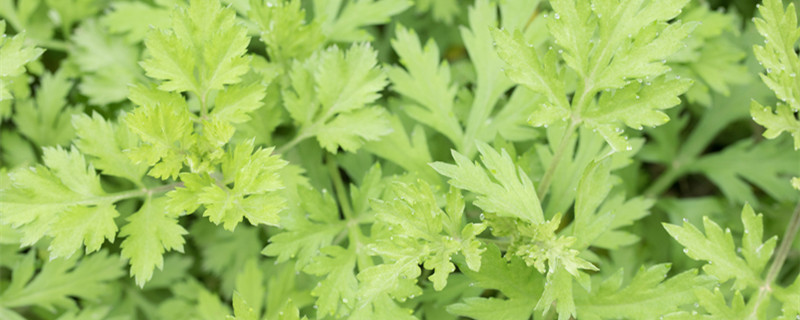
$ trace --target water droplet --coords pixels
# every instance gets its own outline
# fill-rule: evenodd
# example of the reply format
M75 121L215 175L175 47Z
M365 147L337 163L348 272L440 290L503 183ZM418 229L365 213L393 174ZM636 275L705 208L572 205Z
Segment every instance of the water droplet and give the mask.
M560 16L557 12L556 14L555 12L554 17L556 20L560 19Z
M686 222L687 224L688 220L687 218L683 218L682 220L685 224Z
M637 95L635 97L637 100L641 98L639 97L641 96Z
M688 254L689 252L690 251L686 248L683 249L684 254Z
M349 302L347 298L342 298L342 302L346 304Z
M480 220L484 220L485 218L484 212L483 214L482 212L479 216Z

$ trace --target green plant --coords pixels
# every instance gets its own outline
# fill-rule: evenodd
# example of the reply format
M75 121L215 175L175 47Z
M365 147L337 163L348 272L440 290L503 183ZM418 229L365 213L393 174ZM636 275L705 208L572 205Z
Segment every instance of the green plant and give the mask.
M416 1L398 0L189 0L119 1L111 0L0 0L0 162L0 319L530 319L800 319L800 245L795 236L800 226L800 91L797 7L777 0L765 0L751 21L744 11L724 11L727 5L685 0Z

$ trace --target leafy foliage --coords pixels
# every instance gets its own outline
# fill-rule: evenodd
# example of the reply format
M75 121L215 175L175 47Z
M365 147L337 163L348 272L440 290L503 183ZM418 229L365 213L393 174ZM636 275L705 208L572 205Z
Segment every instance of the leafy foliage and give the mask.
M0 0L0 319L354 319L794 319L800 317L800 284L797 234L800 230L800 151L797 4L778 0L724 2L681 0L434 0L158 0L142 2L115 0Z

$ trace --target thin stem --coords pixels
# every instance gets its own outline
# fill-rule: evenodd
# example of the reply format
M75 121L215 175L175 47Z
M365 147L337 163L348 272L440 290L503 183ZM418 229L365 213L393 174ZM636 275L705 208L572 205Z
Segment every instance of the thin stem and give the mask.
M122 200L150 195L165 193L183 185L182 181L156 187L150 189L146 188L136 189L114 193L109 194L102 196L61 204L80 205L91 205L103 202L109 202L113 203Z
M757 319L757 314L760 305L772 290L772 285L779 273L788 255L795 237L800 227L800 201L795 208L795 209L776 253L772 264L769 269L763 285L760 288L754 304L753 312L748 317L748 319Z
M661 194L669 188L680 175L680 171L678 166L670 166L667 170L660 175L644 192L645 196L652 198L656 197Z
M547 193L556 169L567 148L569 141L576 130L577 124L573 121L566 130L560 141L555 153L544 175L537 191L540 202L543 200Z
M782 239L779 247L776 253L774 261L769 270L765 280L766 284L771 284L779 274L779 272L785 261L791 248L791 244L792 244L800 226L800 201L796 206L787 228Z
M274 153L277 154L283 154L290 149L296 145L309 137L310 137L310 135L304 134L299 134L296 136L291 140L287 143L276 149L275 149Z
M354 216L352 208L349 201L343 180L339 171L338 165L333 154L328 153L326 157L326 164L328 168L330 176L334 185L335 190L337 198L342 209L345 220L351 220Z

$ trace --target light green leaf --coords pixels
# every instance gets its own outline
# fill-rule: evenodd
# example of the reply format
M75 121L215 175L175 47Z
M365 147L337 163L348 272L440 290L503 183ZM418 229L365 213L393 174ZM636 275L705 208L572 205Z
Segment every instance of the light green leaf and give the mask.
M15 77L24 73L26 64L38 58L44 51L43 49L25 45L25 33L23 32L12 37L8 37L5 32L6 26L6 21L0 21L0 34L2 34L2 39L0 39L0 101L13 98L9 90L10 82Z
M75 45L70 52L70 56L78 66L83 73L82 80L78 87L82 93L88 96L91 104L98 105L103 105L124 100L128 94L128 87L143 76L137 63L139 59L139 49L125 42L119 38L110 37L101 25L94 20L86 20L75 31L72 37Z
M150 31L145 41L150 57L141 63L148 76L165 81L159 86L160 90L181 92L190 91L204 99L210 90L222 90L225 85L239 83L241 76L249 70L249 57L244 56L250 40L246 33L246 28L235 23L235 10L222 7L217 1L203 0L191 0L188 8L177 8L173 11L171 28Z
M289 75L291 80L292 88L283 92L285 105L294 121L300 126L299 133L293 144L309 137L316 136L322 146L329 151L335 153L339 147L351 152L359 148L367 141L373 141L391 132L387 114L380 107L368 107L381 96L377 93L386 86L386 77L380 69L376 67L376 52L368 44L354 45L346 52L333 47L311 57L303 63L295 62Z
M124 152L137 145L138 140L125 125L124 120L119 124L107 121L99 113L93 113L91 117L84 114L73 117L72 121L78 137L75 143L82 153L88 156L93 166L104 174L125 178L138 185L148 168L142 164L134 164Z
M789 105L779 103L776 107L773 114L773 109L760 105L757 101L752 101L750 111L754 121L760 125L764 126L766 129L762 135L769 139L775 139L784 131L790 134L793 138L795 150L800 150L800 120L796 119L794 114Z
M744 259L738 255L729 228L724 231L715 223L706 217L703 217L705 235L692 225L685 221L683 227L670 224L663 224L669 234L685 247L684 252L691 258L695 260L706 260L709 262L702 268L705 272L717 278L719 282L724 282L730 279L735 279L734 286L737 290L761 286L762 282L760 275L764 268L766 262L771 256L777 241L777 237L773 237L761 244L760 216L755 216L752 209L749 205L745 205L742 214L742 219L745 224L745 232L742 248Z
M693 292L699 288L709 287L714 281L706 277L698 276L696 270L687 271L671 277L667 279L667 274L670 269L670 264L660 264L648 268L642 267L624 288L622 287L623 279L623 270L621 269L605 280L595 289L590 292L578 289L576 291L577 317L581 319L614 319L618 318L641 319L653 319L663 315L678 311L681 305L692 303L695 299Z
M127 218L128 223L120 229L120 237L126 237L121 246L121 256L129 260L131 266L130 275L135 278L136 284L141 287L152 278L154 268L163 269L163 255L165 251L175 250L183 253L184 235L188 233L178 222L176 218L165 211L166 198L161 197L153 199L148 198L137 212Z
M384 0L380 1L368 0L347 1L343 8L341 7L342 1L336 1L314 0L315 13L323 18L322 27L322 31L331 41L338 42L346 42L367 41L372 40L372 36L363 29L365 27L387 23L391 17L402 12L412 5L411 1L403 0Z
M431 40L422 48L416 33L399 25L396 34L396 38L392 40L392 45L405 69L395 66L387 67L387 73L393 84L392 89L414 102L403 108L414 119L440 132L458 146L462 143L463 133L461 127L454 113L454 102L457 89L450 79L451 73L447 62L439 62L440 54L436 43Z
M266 45L266 49L271 61L289 65L291 59L304 59L322 46L325 39L320 28L318 20L306 21L306 14L299 0L283 1L276 3L253 0L250 3L251 8L247 16L259 25L260 40Z
M39 146L48 146L67 145L74 136L74 131L70 122L72 115L80 113L81 106L68 106L67 97L73 83L67 79L67 71L60 69L55 74L45 73L40 80L40 84L33 99L21 99L16 102L14 115L12 119L20 133Z
M21 243L26 246L33 244L45 236L53 237L50 247L51 257L69 257L85 243L87 253L99 250L105 238L113 242L117 229L114 219L118 214L111 203L117 200L113 195L107 195L100 186L100 180L92 166L88 166L83 156L75 150L69 151L60 148L45 148L43 158L45 165L10 172L11 188L1 190L0 222L10 225L22 233Z
M111 289L109 284L123 275L122 268L122 261L116 256L109 256L105 251L81 258L80 254L67 258L55 258L43 263L41 270L34 276L35 251L31 251L19 264L14 267L10 284L0 296L0 307L9 308L16 308L36 306L44 308L53 312L58 308L77 308L75 297L84 300L96 300Z
M161 179L176 178L183 165L186 151L195 143L193 135L193 125L190 113L185 101L178 94L162 92L154 89L148 89L141 87L131 88L131 100L141 105L125 118L125 123L131 132L135 133L145 143L131 149L128 155L136 164L143 163L152 167L147 174Z
M349 309L345 306L350 302L356 301L356 297L358 289L358 282L354 273L356 261L356 256L354 251L345 249L339 246L329 246L320 249L322 254L313 258L313 261L304 268L304 271L319 276L327 276L310 293L318 298L315 305L318 309L318 314L323 316L330 315L345 315Z
M544 218L539 201L530 178L520 169L516 166L505 150L499 153L488 145L480 142L477 147L481 155L483 166L473 163L469 159L455 151L451 152L456 163L455 165L441 162L436 162L430 165L438 172L450 178L449 183L455 187L473 192L479 195L474 204L487 212L492 212L504 217L516 217L532 223L544 223Z

